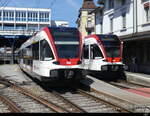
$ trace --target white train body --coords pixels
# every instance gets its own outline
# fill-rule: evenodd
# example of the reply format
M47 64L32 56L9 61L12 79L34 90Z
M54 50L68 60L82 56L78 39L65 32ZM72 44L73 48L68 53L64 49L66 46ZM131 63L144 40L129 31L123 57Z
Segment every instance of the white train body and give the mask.
M33 77L38 79L42 81L60 80L72 78L81 78L82 75L78 75L81 73L81 54L82 40L80 34L76 28L52 28L46 27L41 31L31 38L24 43L19 50L19 64L22 70L24 71Z
M83 69L84 69L91 72L108 72L117 71L121 71L123 70L122 55L122 42L116 37L118 36L112 35L92 35L85 38L84 37L83 46L83 56L82 65ZM101 38L102 36L102 40ZM114 38L116 39L113 39Z

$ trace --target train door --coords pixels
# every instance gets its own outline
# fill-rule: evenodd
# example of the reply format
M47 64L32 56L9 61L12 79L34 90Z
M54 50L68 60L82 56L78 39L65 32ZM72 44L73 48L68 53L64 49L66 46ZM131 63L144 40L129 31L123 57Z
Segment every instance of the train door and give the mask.
M33 57L32 68L33 72L34 72L38 74L39 74L40 65L39 60L39 41L38 41L32 45Z
M82 61L84 69L87 70L89 69L89 59L90 61L89 57L90 59L89 54L90 54L89 45L84 44L83 47L83 61Z
M91 44L90 47L90 55L89 66L89 70L98 70L96 71L100 70L100 66L102 62L103 57L104 58L100 48L99 48L98 44Z
M30 70L32 70L32 69L33 65L32 67L33 63L33 57L32 50L32 46L31 44L28 48L28 65L30 66Z

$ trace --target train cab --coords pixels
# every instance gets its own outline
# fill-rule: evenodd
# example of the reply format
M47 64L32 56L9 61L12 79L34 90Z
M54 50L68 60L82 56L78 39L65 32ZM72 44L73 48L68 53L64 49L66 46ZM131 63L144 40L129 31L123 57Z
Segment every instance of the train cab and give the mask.
M67 27L46 27L43 29L35 35L27 40L26 42L22 44L19 50L19 64L22 70L26 72L30 75L38 79L43 81L60 80L74 79L78 78L82 78L81 67L81 56L82 42L82 38L80 33L77 28Z
M123 46L123 42L115 35L91 35L86 37L85 37L83 41L83 46L82 61L82 65L83 69L89 72L94 72L92 73L99 72L122 72L123 70L122 56Z

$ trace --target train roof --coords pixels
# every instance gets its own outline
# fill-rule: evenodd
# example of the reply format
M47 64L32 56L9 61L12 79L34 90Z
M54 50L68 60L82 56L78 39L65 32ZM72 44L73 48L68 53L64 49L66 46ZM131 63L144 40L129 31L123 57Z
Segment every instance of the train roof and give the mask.
M77 28L75 27L50 27L50 26L47 28L52 29L67 29L65 30L69 29L73 29L77 30Z
M67 32L77 32L79 30L77 28L73 27L48 27L48 29L54 31Z
M103 38L112 37L119 37L117 35L107 34L98 34L96 35Z
M92 36L97 36L103 38L112 37L110 38L114 37L117 38L115 37L119 37L117 35L109 34L94 34L92 35L87 36L84 38L94 37Z

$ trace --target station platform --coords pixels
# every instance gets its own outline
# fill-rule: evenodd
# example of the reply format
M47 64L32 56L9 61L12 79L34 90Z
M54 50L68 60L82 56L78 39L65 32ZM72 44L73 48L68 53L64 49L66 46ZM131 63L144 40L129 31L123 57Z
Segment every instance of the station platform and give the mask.
M88 75L86 79L80 81L85 85L88 86L92 89L98 91L99 91L108 95L109 93L109 95L119 99L123 99L123 100L136 105L141 106L150 106L150 98L148 97L143 96L130 92L127 91L114 86L100 80Z
M0 65L0 77L11 80L15 82L20 84L23 83L29 83L33 81L23 73L18 65L13 65L9 64L7 65Z
M138 73L129 72L125 72L126 77L127 81L133 83L146 86L149 87L150 87L150 75L146 74Z

